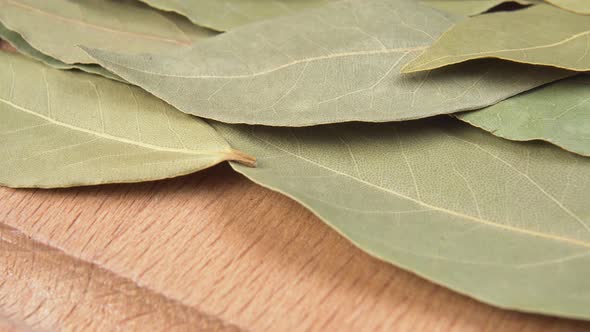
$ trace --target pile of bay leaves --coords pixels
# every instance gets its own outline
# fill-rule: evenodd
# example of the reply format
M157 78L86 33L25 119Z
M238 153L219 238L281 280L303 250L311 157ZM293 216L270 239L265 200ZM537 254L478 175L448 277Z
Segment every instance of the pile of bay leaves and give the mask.
M590 320L590 78L585 73L590 67L590 0L424 0L141 0L0 0L0 33L4 51L0 55L0 183L5 186L48 188L157 180L192 173L224 161L253 181L296 199L364 251L476 299L505 308Z

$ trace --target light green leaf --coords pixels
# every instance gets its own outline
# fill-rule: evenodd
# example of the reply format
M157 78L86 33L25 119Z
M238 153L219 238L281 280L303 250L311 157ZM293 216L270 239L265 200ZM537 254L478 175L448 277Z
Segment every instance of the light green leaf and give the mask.
M55 70L16 54L0 52L0 169L0 184L12 187L63 187L121 182L138 182L172 177L191 173L214 165L225 160L239 160L251 164L251 158L230 148L229 144L212 128L202 120L183 114L140 89L93 75Z
M0 23L0 38L7 41L16 48L17 51L29 57L42 62L54 68L63 70L76 69L89 73L100 75L114 80L123 81L122 79L96 64L66 64L58 60L48 56L38 51L32 47L17 33L9 30Z
M563 80L509 99L490 107L477 111L459 114L458 118L480 128L491 132L500 137L518 141L541 140L550 142L572 152L586 156L590 156L590 76L578 76L569 79Z
M84 63L89 65L96 62L78 47L79 45L129 53L152 52L162 54L166 54L190 48L194 41L212 35L211 31L188 24L184 18L164 14L143 5L128 1L106 1L30 0L0 0L0 20L8 29L21 35L27 43L40 52L68 64Z
M232 145L257 156L259 167L250 170L233 164L235 169L258 183L294 198L359 247L371 254L459 292L500 307L586 319L590 318L590 273L590 161L546 144L518 143L499 138L450 118L436 118L427 120L376 125L359 123L307 128L284 128L232 126L219 123L213 124Z
M424 0L425 3L433 7L449 13L465 16L470 16L480 14L500 5L504 3L512 2L523 6L537 3L537 0L518 0L514 1L506 0Z
M439 40L421 55L407 64L402 71L407 73L434 69L474 59L489 58L498 58L522 63L551 66L578 71L590 71L590 53L588 49L590 37L590 21L587 17L568 12L546 4L540 4L522 10L510 12L501 12L472 17L457 24L441 36Z
M556 6L569 11L579 14L590 15L590 1L586 0L545 0L548 2Z
M190 51L168 57L155 54L133 55L84 48L104 67L148 91L186 113L230 123L242 123L281 126L303 126L350 121L385 122L420 118L440 114L481 108L560 77L571 74L562 71L542 69L503 62L483 62L435 72L401 76L399 69L430 44L434 38L451 26L452 22L440 12L413 0L372 0L339 2L300 14L252 24L197 43Z
M194 23L217 31L226 31L237 27L243 25L262 20L279 16L291 14L301 10L320 6L334 0L202 0L196 1L174 0L139 0L151 6L161 10L174 12L187 17Z

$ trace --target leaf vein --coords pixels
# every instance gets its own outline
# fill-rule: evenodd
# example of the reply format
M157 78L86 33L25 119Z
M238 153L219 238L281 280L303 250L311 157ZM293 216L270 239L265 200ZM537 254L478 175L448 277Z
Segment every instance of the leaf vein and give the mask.
M144 148L156 151L194 155L224 155L228 153L223 151L208 151L202 152L193 150L163 147L143 142L134 141L132 140L103 133L98 132L84 128L78 127L62 122L27 109L11 102L0 98L0 102L10 106L18 110L37 117L54 124L60 126L73 130L100 137L109 140L111 140Z
M133 67L127 64L118 63L111 60L101 59L99 60L111 63L115 65L124 67L128 69L147 74L167 77L191 79L234 79L249 78L266 75L298 64L325 60L337 58L341 58L357 56L367 56L388 54L413 52L423 50L427 48L427 46L416 46L418 47L389 49L383 50L361 51L354 52L334 53L326 55L296 60L279 66L253 73L238 75L178 75L167 73L161 73ZM95 57L91 52L91 56Z
M590 248L590 243L580 240L524 229L517 227L504 224L501 224L477 217L468 215L460 212L451 210L441 207L435 206L403 194L388 188L383 187L329 167L300 155L295 154L278 146L273 143L258 136L254 133L254 137L264 143L295 158L311 164L344 177L351 179L369 187L391 194L395 196L412 202L418 205L432 210L464 219L468 221L480 223L485 225L503 230L540 238L561 242L583 247Z

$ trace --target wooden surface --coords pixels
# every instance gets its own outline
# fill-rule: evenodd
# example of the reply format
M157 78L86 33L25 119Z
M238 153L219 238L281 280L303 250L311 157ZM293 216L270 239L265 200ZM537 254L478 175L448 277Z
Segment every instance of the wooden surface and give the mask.
M145 330L262 331L373 331L590 331L588 323L499 310L459 295L370 257L351 245L298 204L278 194L258 187L223 165L188 177L151 183L55 190L14 190L0 187L0 263L0 330L24 331L79 330Z

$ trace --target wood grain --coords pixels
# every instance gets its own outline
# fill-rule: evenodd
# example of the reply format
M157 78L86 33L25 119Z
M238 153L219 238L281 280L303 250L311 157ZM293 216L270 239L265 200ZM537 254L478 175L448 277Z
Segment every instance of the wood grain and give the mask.
M81 261L66 255L60 251L34 241L12 228L0 225L0 271L4 277L0 285L0 294L2 294L2 309L12 321L16 329L16 322L25 322L31 329L54 330L77 330L110 331L119 329L129 331L142 331L147 326L154 330L165 331L171 329L189 331L196 329L200 331L239 331L237 327L230 326L215 318L141 287L129 280L115 275L93 264Z
M589 323L500 310L457 294L368 256L354 247L295 202L278 194L254 185L224 165L188 177L151 183L55 190L14 190L0 187L0 219L6 226L1 228L0 271L4 284L0 289L0 315L34 330L180 330L192 327L196 330L309 331L589 331Z
M26 326L13 321L9 319L4 316L0 315L0 331L5 332L30 332L31 330Z

